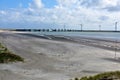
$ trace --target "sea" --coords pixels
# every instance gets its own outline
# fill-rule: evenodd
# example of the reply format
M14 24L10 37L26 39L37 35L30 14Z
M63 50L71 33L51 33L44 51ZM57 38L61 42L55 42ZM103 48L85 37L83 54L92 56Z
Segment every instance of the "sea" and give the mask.
M102 38L107 39L116 40L120 40L120 32L32 32L32 34L36 35L40 35L44 36L45 35L49 35L62 36L73 36L78 37L76 36L80 37L84 37L97 38L104 39Z

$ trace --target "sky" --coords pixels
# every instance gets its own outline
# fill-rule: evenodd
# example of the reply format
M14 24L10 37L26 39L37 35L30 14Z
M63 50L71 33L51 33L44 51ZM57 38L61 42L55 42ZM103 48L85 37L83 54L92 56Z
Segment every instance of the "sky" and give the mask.
M119 25L120 27L120 0L0 0L0 28L9 29L21 29L29 28L38 29L47 28L51 29L53 28L62 29L64 25L68 29L80 29L80 25L82 24L83 25L83 29L91 29L95 30L99 29L99 25L101 25L101 29L106 30L114 30L115 24L115 22L118 22L118 30L120 30Z

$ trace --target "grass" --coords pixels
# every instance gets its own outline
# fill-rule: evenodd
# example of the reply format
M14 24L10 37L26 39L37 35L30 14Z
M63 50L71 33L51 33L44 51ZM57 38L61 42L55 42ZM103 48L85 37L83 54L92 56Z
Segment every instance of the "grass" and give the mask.
M0 43L0 63L4 63L15 62L19 61L23 62L25 60L23 58L10 52L9 50Z
M120 80L120 71L116 71L114 72L107 72L95 75L96 76L92 76L86 77L88 76L85 77L80 78L82 79L76 78L73 80Z

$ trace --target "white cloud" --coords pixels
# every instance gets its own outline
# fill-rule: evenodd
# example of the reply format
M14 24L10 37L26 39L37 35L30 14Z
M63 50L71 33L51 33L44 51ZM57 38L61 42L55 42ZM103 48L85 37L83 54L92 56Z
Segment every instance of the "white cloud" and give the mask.
M67 7L71 7L75 6L76 3L77 5L78 0L57 0L57 1L60 7L61 6Z
M4 11L0 11L0 15L5 15L7 13Z
M101 2L102 6L106 7L107 6L116 6L118 4L119 0L101 0Z
M29 3L29 7L36 9L40 9L44 7L44 6L41 0L33 0L33 2L31 3Z
M102 24L104 27L107 26L106 28L114 26L113 25L114 21L120 20L119 17L120 17L120 13L119 11L115 12L109 12L110 7L116 6L114 10L115 10L117 6L118 6L120 1L118 0L57 0L58 5L55 5L55 7L49 9L44 7L45 6L42 2L41 0L33 0L33 2L31 3L29 3L29 7L25 9L20 10L14 9L16 10L0 11L0 22L3 23L1 22L7 23L7 22L12 24L15 26L16 23L23 26L24 27L32 27L36 26L35 28L40 26L41 28L42 23L50 24L54 23L59 24L64 24L64 23L68 25L78 25L82 23L89 29L92 28L96 29L96 26L97 28L99 24Z

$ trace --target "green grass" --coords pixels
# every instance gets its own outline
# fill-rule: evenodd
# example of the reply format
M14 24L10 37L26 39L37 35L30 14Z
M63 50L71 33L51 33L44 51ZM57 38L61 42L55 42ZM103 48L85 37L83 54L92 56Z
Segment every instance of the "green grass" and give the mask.
M114 72L107 72L99 74L94 76L90 76L88 77L86 76L87 77L83 77L80 79L81 78L76 78L73 80L120 80L120 71L116 71Z
M25 60L23 58L10 52L9 50L0 43L0 63L4 63L15 62L19 61L23 62Z

